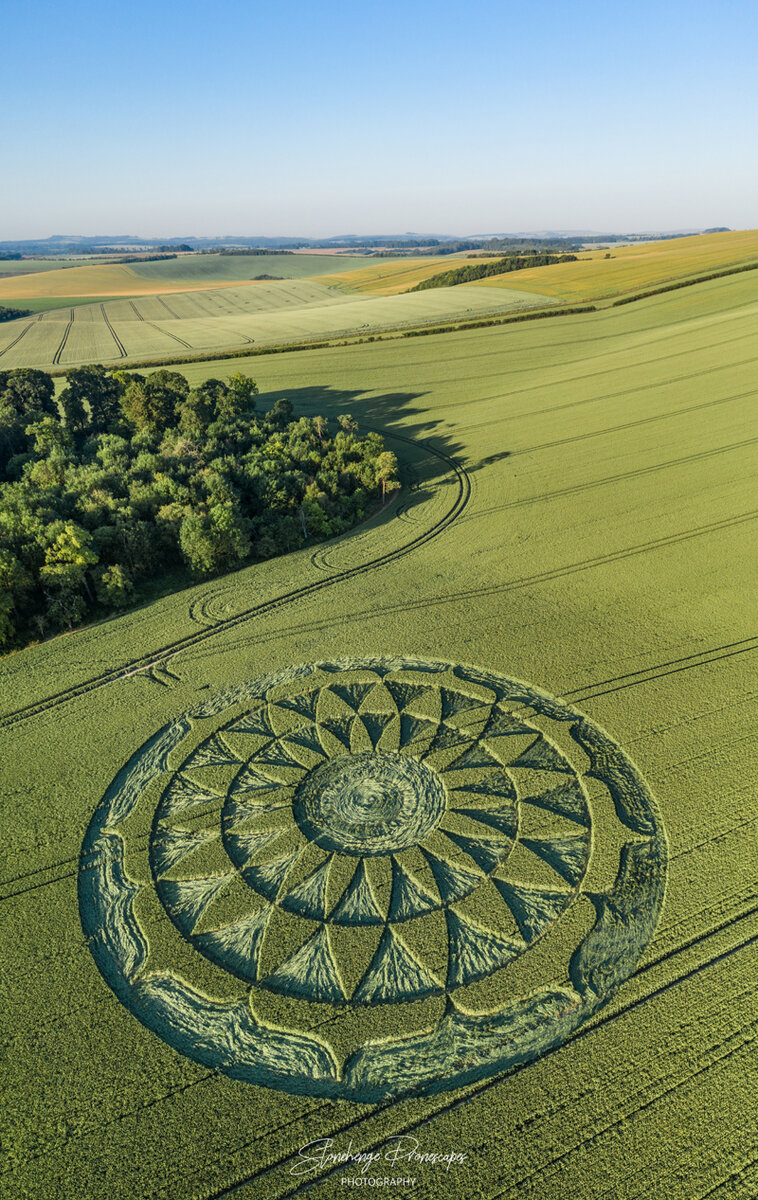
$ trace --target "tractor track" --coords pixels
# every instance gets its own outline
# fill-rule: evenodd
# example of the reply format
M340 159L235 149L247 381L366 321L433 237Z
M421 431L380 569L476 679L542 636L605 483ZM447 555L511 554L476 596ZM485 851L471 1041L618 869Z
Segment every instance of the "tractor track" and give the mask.
M170 338L187 349L191 350L195 349L191 344L178 337L178 336L162 328L153 322L146 319L137 308L133 301L129 300L129 304L138 320L144 323L161 334ZM174 313L170 310L166 304L161 301L172 319L176 319ZM160 300L160 296L154 298Z
M69 310L69 319L60 342L54 355L52 360L53 364L60 364L61 358L66 346L72 327L74 321L75 311L73 307Z
M454 459L427 442L420 443L398 434L385 431L383 436L413 447L422 446L454 472L458 485L455 499L446 513L426 530L395 550L389 551L357 566L340 571L329 577L290 590L219 622L211 628L199 630L167 644L158 650L127 661L114 668L36 702L23 706L0 717L0 728L8 728L130 674L153 667L176 654L246 622L253 617L264 615L340 582L374 570L395 561L440 535L453 523L465 508L471 495L471 481L468 472Z
M110 333L119 351L119 357L126 358L126 350L123 344L117 335L105 310L105 305L101 302L100 309L102 318Z
M30 321L11 342L0 351L0 357L15 346L24 337L35 322L35 321ZM36 322L41 321L44 314L41 314L36 318Z

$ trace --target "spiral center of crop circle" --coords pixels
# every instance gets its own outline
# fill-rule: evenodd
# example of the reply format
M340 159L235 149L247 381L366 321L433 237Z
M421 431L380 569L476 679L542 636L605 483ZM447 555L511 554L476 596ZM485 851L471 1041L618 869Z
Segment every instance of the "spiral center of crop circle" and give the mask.
M386 854L415 845L430 833L440 821L447 807L446 789L439 775L426 764L395 753L367 752L333 760L318 767L303 780L296 794L294 810L295 819L307 838L325 848L357 856Z

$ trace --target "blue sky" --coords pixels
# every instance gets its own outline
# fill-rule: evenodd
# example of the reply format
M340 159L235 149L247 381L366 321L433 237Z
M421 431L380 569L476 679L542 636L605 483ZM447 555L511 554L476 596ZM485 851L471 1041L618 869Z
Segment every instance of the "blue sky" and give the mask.
M5 116L1 154L0 239L67 233L331 235L342 232L491 232L550 229L661 230L712 226L758 227L757 85L754 60L758 9L746 3L650 3L454 0L387 2L188 0L181 4L32 1L7 7L3 20L0 85Z

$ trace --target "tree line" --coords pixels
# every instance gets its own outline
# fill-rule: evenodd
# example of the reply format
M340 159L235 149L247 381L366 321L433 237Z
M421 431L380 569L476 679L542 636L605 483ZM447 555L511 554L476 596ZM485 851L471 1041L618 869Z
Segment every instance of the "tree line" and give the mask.
M33 310L12 308L7 306L0 305L0 322L10 321L33 315Z
M68 370L65 387L56 399L53 377L33 368L0 372L0 650L7 650L139 602L155 580L175 575L178 587L345 532L399 488L397 460L375 431L359 436L357 423L348 413L338 416L335 429L324 415L294 417L291 401L280 397L267 412L256 411L256 382L239 372L225 381L210 379L193 388L182 374L162 369L149 375L90 366Z
M412 292L434 288L448 287L466 283L486 277L542 266L577 260L577 256L572 254L555 255L545 254L531 254L527 256L511 256L492 261L474 263L437 274L422 281L408 290Z

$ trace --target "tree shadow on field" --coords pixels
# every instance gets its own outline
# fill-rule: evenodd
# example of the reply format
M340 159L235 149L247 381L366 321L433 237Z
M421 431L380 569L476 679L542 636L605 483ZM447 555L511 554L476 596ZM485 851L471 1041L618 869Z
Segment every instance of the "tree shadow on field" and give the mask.
M293 417L323 415L334 423L341 414L350 413L358 423L359 434L374 430L386 437L388 447L399 459L403 481L412 485L433 480L448 473L444 461L435 455L423 454L425 443L463 468L469 474L510 456L511 451L502 451L475 461L470 458L463 443L454 436L442 421L413 403L429 393L421 392L398 392L381 394L336 388L327 385L264 391L258 397L259 406L267 410L281 397L293 402ZM406 511L424 498L420 494L416 500L411 494L403 505Z

